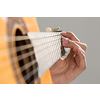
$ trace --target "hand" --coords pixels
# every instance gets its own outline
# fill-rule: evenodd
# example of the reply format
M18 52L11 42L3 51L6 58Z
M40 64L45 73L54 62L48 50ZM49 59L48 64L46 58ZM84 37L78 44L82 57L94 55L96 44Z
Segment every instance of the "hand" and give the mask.
M63 36L67 38L69 38L69 40L63 39L62 38L62 43L64 47L69 48L71 48L69 55L63 60L59 59L50 69L52 80L54 84L66 84L71 82L72 81L86 69L86 62L85 53L87 48L86 44L80 42L78 38L71 32L64 32L66 33L62 33L62 37Z

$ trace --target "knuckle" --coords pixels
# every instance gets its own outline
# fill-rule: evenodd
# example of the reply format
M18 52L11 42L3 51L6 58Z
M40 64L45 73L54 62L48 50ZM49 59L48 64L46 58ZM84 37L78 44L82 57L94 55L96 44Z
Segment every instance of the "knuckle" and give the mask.
M72 32L70 32L71 37L75 36L74 35L74 33Z
M70 36L71 37L75 36L74 35L74 33L70 31L68 32L67 32Z
M87 45L84 43L82 43L82 46L83 48L85 52L87 48Z
M87 45L85 44L84 43L85 51L87 49Z

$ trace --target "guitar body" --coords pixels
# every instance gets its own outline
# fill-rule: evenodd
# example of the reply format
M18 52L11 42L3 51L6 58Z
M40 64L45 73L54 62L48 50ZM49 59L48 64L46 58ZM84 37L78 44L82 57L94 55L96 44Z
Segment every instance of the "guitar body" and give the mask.
M39 29L36 18L30 17L18 17L2 18L1 16L0 21L0 37L5 37L5 38L0 40L1 41L3 41L0 44L0 84L18 84L16 83L22 84L29 83L31 79L27 81L24 80L23 75L23 74L27 73L30 69L28 71L27 69L25 73L23 73L17 74L17 71L14 70L17 68L19 73L19 70L21 73L20 68L20 64L18 62L17 53L14 53L12 55L12 52L16 51L15 46L16 48L16 44L15 41L11 42L4 41L6 40L6 36L16 36L20 34L26 34L28 32L39 32ZM39 80L34 82L34 83L47 84L51 84L52 82L50 74L50 70L48 70ZM21 79L20 80L20 81L17 80ZM13 48L15 49L12 49Z

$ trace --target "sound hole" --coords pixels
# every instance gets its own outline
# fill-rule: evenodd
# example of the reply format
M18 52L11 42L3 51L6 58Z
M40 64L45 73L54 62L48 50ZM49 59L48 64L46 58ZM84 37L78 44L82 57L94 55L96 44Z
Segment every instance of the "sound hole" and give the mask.
M35 65L31 64L31 66L27 67L29 68L24 67L24 71L22 71L22 74L26 83L29 84L30 83L34 83L34 80L37 76L38 78L38 74L37 70L35 74L34 75L33 70L37 68L37 63L33 64ZM18 62L20 66L21 67L27 65L27 64L33 62L31 61L35 60L35 54L31 55L27 56L29 57L24 58L22 60L18 60L20 61ZM27 53L31 54L30 53L32 50L34 53L34 49L35 48L31 47L23 50L21 50L17 52L17 56L18 56L22 55L23 58L23 56L23 54ZM16 41L15 45L16 43L16 47L23 46L30 44L31 44L30 40L28 39L26 40ZM27 34L25 35L23 35L21 31L18 29L16 31L16 36L27 36ZM19 57L17 58L19 59Z

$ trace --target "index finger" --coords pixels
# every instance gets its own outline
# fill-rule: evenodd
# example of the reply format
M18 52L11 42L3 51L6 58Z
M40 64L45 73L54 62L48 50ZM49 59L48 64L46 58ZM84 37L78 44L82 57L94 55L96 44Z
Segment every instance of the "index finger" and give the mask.
M63 36L70 39L71 40L79 42L81 41L76 37L74 33L70 32L63 32L61 33L62 35Z

